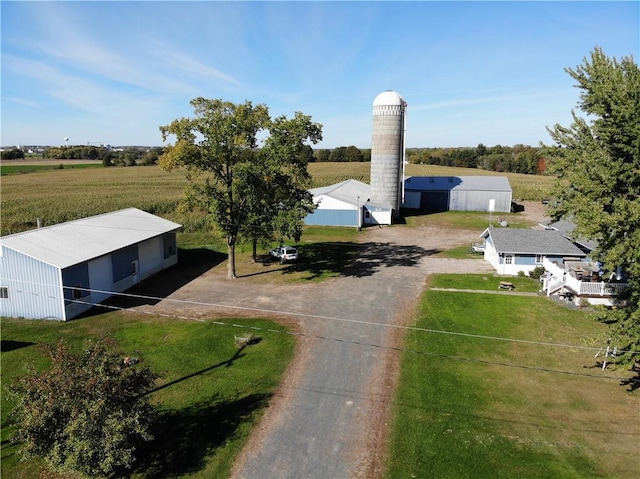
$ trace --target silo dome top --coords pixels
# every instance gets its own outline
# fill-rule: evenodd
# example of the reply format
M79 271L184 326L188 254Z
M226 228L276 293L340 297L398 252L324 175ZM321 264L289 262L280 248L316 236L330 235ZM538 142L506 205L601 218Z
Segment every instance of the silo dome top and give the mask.
M377 95L374 101L373 106L387 106L385 105L402 106L404 101L400 94L392 90L388 90Z

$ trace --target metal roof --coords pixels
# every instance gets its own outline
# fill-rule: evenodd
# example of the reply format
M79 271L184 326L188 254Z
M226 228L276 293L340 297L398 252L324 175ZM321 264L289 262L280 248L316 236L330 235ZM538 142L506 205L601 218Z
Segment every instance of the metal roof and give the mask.
M507 178L502 176L410 176L405 181L405 190L434 191L466 190L467 191L512 191L510 184Z
M28 231L11 235L0 237L0 246L5 246L62 269L86 261L99 257L114 251L180 228L181 225L135 208L129 208L123 210L77 220Z
M369 185L354 179L350 179L342 182L327 186L309 190L314 197L321 196L327 196L355 206L359 199L360 206L365 203L369 202L371 194L371 189Z
M509 228L488 228L480 235L485 238L491 236L492 241L497 253L529 254L535 254L559 256L584 257L587 255L559 232L554 230L540 230Z

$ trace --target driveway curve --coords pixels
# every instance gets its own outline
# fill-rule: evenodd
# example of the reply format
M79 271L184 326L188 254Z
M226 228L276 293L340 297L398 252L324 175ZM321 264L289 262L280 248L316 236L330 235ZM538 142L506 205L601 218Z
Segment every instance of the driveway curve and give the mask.
M478 231L448 231L427 227L415 228L388 227L367 229L360 236L367 275L351 274L314 285L276 286L251 283L240 280L229 282L220 275L210 271L176 291L166 299L211 303L213 297L219 306L189 304L188 308L174 301L163 301L150 308L158 313L195 317L238 313L225 308L254 308L260 311L260 316L290 317L302 335L298 343L296 357L282 385L234 468L232 475L236 479L305 478L372 478L381 476L384 459L387 423L399 357L393 348L400 340L399 329L392 326L409 323L428 274L437 272L466 273L494 271L487 262L480 260L458 260L435 257L434 253L443 248L477 241ZM287 298L285 305L279 299L283 297Z

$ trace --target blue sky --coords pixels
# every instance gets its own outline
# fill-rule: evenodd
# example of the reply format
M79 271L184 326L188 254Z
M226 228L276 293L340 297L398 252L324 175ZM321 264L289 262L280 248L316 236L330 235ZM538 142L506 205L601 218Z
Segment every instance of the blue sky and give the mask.
M545 127L558 123L569 126L579 95L564 67L576 67L598 45L609 57L640 56L640 2L210 2L13 2L1 1L1 37L1 145L62 144L67 136L70 144L107 143L114 145L162 145L159 126L193 113L188 101L196 97L219 98L239 103L247 100L268 105L273 116L301 111L323 125L323 148L352 145L370 148L372 103L377 94L389 89L398 91L408 103L407 147L537 144L551 142Z

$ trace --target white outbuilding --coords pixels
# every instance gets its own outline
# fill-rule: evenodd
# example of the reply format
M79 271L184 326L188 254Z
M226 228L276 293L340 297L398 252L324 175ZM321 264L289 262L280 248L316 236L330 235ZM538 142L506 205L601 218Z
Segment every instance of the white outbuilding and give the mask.
M348 226L359 227L365 225L390 225L392 220L392 206L376 204L371 202L371 189L369 185L353 179L349 179L339 183L309 190L316 205L316 210L307 216L304 222L308 225L341 226Z
M176 233L181 225L135 208L130 208L118 211L6 236L0 238L0 315L7 317L20 317L38 319L68 320L86 311L115 293L123 291L156 273L177 263L177 246Z

